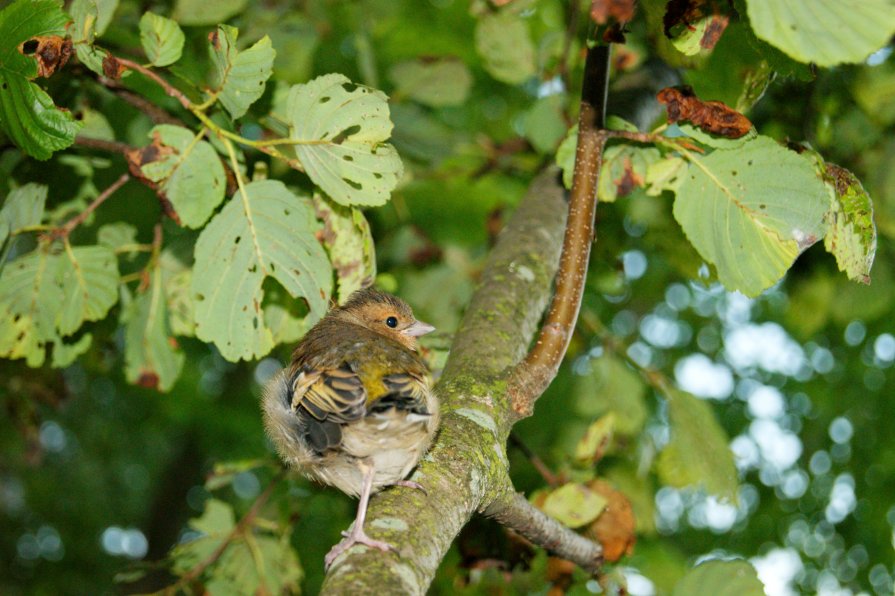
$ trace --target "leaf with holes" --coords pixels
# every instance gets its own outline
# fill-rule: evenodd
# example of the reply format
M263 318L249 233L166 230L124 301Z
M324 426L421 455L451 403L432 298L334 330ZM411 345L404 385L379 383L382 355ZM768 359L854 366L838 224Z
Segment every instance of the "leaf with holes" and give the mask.
M868 55L886 45L895 32L895 8L891 0L865 0L846 2L838 0L747 0L748 17L756 35L797 60L822 66L831 66L842 63L855 63L863 61Z
M151 64L160 67L167 66L176 62L180 59L185 41L184 33L176 22L172 20L152 12L147 12L141 17L139 25L141 43L145 53Z
M837 264L840 270L845 272L851 280L870 284L870 272L876 252L876 227L873 220L873 205L870 197L853 173L832 163L823 163L824 177L834 193L831 210L827 214L828 229L824 241L825 249L836 257Z
M677 192L673 208L674 216L699 254L716 268L719 279L726 288L740 291L749 296L755 296L778 281L800 253L825 234L824 216L829 208L829 197L823 184L817 176L809 159L781 146L768 137L760 136L734 149L717 150L706 156L688 154L690 165Z
M356 208L348 208L332 204L318 196L314 196L314 202L317 218L323 222L323 242L329 254L330 260L337 276L337 294L339 304L344 303L353 292L371 284L376 275L375 250L369 224L360 210Z
M99 246L69 247L62 253L53 253L49 245L42 245L36 250L6 264L0 277L0 310L3 314L0 330L0 355L11 358L26 358L29 366L40 366L45 358L44 348L49 344L61 342L61 338L77 331L85 321L94 321L103 318L116 302L119 277L114 253L106 247Z
M131 162L136 164L148 179L158 184L161 191L170 202L183 225L193 228L202 227L224 197L226 182L225 172L218 156L212 146L188 129L178 126L162 124L154 127L149 133L153 141L149 146L131 153L128 158Z
M239 30L227 25L220 25L211 37L211 56L215 71L212 87L230 116L235 119L243 116L248 109L264 93L266 81L270 77L276 53L268 36L263 37L247 50L237 51L236 44Z
M605 151L597 192L599 200L605 202L613 202L619 197L624 197L630 194L638 188L644 187L648 167L659 160L661 156L657 149L650 147L642 147L624 144L610 147Z
M322 247L314 236L318 229L310 199L294 195L280 181L266 180L251 183L240 189L202 231L197 242L191 288L195 310L196 336L204 341L213 342L227 360L253 359L267 354L274 345L273 333L265 323L262 304L264 297L262 285L266 278L274 278L294 298L304 298L309 308L308 325L325 314L332 284L330 266Z
M125 374L128 382L164 392L170 390L179 375L185 359L173 336L167 308L167 294L161 267L157 265L151 273L149 286L131 301L122 317L125 323Z
M676 388L664 392L668 405L671 439L660 455L658 461L658 475L664 483L674 487L703 486L709 494L732 502L736 500L737 488L737 476L733 456L728 444L728 438L715 417L710 404Z
M3 245L8 235L21 228L39 224L42 218L47 195L47 186L29 183L9 192L0 211L0 248Z
M293 86L289 94L287 111L290 128L290 138L296 142L295 153L311 180L339 204L372 206L385 204L403 173L402 162L393 146L384 142L389 138L392 128L386 96L378 90L356 85L340 74L329 74L317 78L306 84Z
M57 108L48 94L30 80L37 78L40 59L36 37L64 37L66 33L65 27L70 20L55 0L17 0L0 11L0 101L0 129L21 149L36 159L46 160L56 151L71 145L81 125L70 112Z

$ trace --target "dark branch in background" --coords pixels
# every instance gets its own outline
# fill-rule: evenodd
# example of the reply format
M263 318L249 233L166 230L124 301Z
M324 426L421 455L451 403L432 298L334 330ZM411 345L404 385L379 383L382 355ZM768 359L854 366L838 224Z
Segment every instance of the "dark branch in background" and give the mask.
M75 138L75 144L82 147L93 149L97 149L110 152L124 154L128 151L133 149L131 146L125 143L116 141L110 141L81 136L80 135Z
M72 231L79 225L97 208L128 181L130 180L130 175L126 173L120 176L116 181L96 197L93 202L84 209L85 210L73 217L63 225L49 233L53 238L67 238Z
M546 318L534 346L524 360L515 367L510 379L510 391L514 413L520 418L532 415L534 403L555 377L572 335L580 307L594 232L597 182L602 162L602 155L607 136L604 126L609 70L610 47L599 45L588 49L583 82L576 155L568 218L554 296Z

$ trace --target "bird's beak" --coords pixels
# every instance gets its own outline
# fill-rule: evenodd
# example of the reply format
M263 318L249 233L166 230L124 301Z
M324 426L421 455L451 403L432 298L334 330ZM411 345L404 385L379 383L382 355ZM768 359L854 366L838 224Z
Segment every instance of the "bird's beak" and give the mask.
M402 331L402 333L408 336L415 337L422 336L435 330L435 327L429 324L420 321L416 321Z

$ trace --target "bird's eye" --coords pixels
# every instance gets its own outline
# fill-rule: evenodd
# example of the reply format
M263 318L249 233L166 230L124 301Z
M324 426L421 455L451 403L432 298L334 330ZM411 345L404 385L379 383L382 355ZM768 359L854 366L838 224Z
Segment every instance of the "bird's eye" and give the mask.
M396 328L398 324L398 321L396 317L392 316L390 316L385 321L387 326L391 328Z

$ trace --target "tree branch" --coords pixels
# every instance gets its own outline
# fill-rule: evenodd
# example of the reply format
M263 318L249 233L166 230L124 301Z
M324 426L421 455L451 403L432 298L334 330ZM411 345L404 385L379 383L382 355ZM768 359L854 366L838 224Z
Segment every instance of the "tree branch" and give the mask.
M538 320L549 298L551 282L558 263L567 206L556 168L551 168L539 175L505 227L488 259L478 287L459 327L445 370L435 390L442 402L442 423L437 440L413 477L427 492L395 487L373 497L366 527L373 536L397 547L398 554L354 548L332 566L323 585L323 594L382 593L425 594L439 564L458 533L475 512L488 512L540 545L560 551L593 570L599 546L581 547L585 540L540 513L520 505L509 479L505 443L514 418L507 389L506 373L523 356L537 328Z
M575 563L587 571L594 573L600 569L603 559L603 551L602 546L578 534L547 515L530 503L522 494L515 492L493 503L483 512L502 524L511 528L526 539L551 551L556 555Z
M591 247L594 237L594 220L596 208L596 192L603 151L608 133L604 130L610 51L609 45L589 47L586 61L579 118L578 138L569 212L555 292L550 308L534 347L528 355L514 370L510 380L513 410L519 418L532 415L535 400L546 390L556 375L573 333L581 302Z

